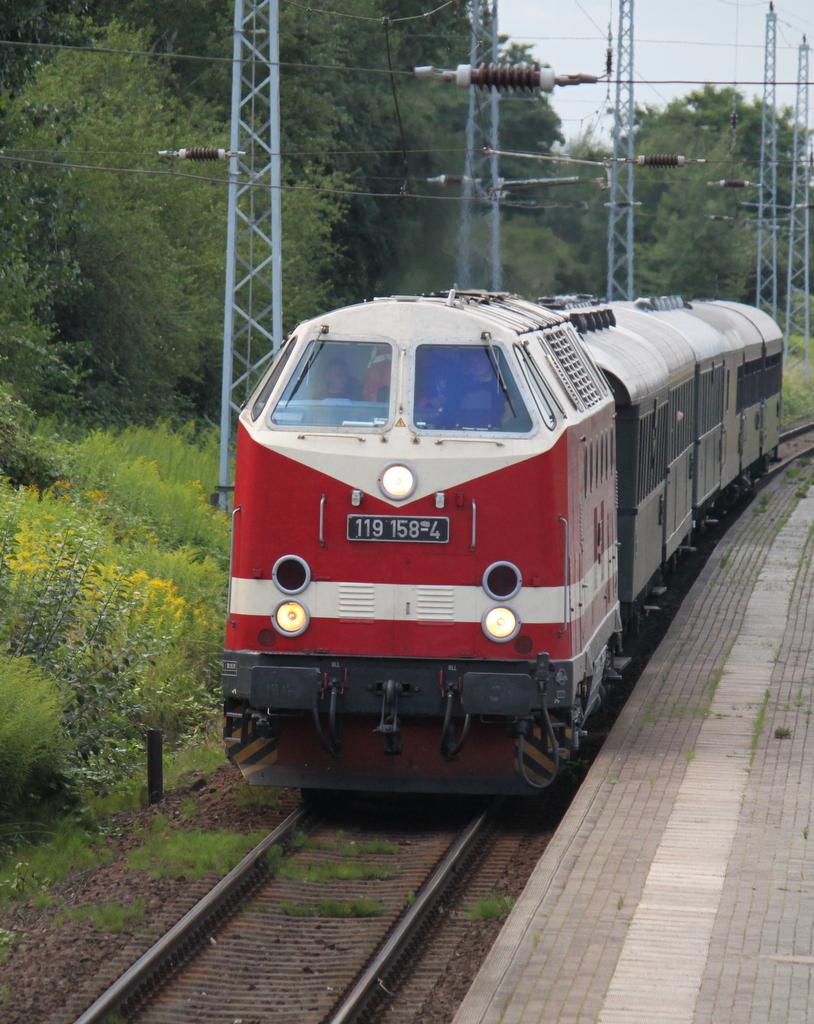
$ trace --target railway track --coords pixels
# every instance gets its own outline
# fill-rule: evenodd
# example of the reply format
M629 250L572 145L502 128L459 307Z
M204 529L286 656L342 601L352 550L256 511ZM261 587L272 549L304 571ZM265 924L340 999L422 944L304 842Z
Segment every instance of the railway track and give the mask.
M379 1000L389 992L412 991L412 1005L428 992L454 950L433 958L432 968L421 968L415 949L431 948L432 935L454 920L460 930L468 921L449 907L494 889L522 843L538 858L555 824L541 824L539 813L518 827L517 813L474 805L450 807L448 802L423 798L384 808L380 802L359 801L335 814L300 807L76 1020L76 1024L102 1024L113 1012L140 1024L189 1024L190 1020L218 1024L282 1022L348 1024L357 1019L373 994Z

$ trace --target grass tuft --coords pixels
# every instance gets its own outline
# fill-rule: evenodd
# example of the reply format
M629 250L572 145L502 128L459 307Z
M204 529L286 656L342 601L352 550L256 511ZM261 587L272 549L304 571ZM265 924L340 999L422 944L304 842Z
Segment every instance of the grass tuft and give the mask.
M189 831L180 831L169 828L165 819L157 815L152 831L144 845L129 852L127 859L129 868L145 871L151 879L170 877L198 878L208 873L226 875L264 836L260 834L241 835L225 830L215 832Z
M378 865L362 862L332 861L310 862L306 865L289 861L279 867L278 876L293 881L323 882L337 879L341 880L358 881L375 879L380 880L389 879L395 876L395 869L390 866Z
M500 895L493 892L488 895L476 901L469 910L466 916L468 920L475 921L496 919L508 916L515 903L514 897Z
M286 916L297 917L313 917L314 913L313 908L306 904L296 904L290 901L282 901L279 906L280 912Z
M102 933L119 933L130 930L135 926L141 923L144 917L145 909L143 897L137 897L132 904L124 906L114 903L97 903L62 909L59 916L61 920L78 923L90 922L95 931Z
M252 786L247 783L237 785L234 793L237 806L243 808L255 808L259 807L271 809L276 809L279 804L279 789L266 786Z
M341 901L331 898L320 901L318 908L319 916L325 918L361 918L382 916L385 912L383 906L377 901L362 897L348 901Z
M392 856L399 853L399 849L398 845L386 842L382 840L374 840L369 842L359 843L352 842L339 848L340 854L344 857L352 857L372 855L385 855Z

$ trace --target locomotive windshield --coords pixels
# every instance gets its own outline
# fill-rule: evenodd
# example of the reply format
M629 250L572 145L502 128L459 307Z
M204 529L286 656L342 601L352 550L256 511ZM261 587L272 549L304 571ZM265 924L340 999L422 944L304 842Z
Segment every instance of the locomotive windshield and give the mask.
M528 433L532 428L532 421L502 350L496 346L480 344L422 344L416 349L413 412L414 423L418 428L442 430L483 430L495 432Z
M392 368L392 347L387 343L336 341L318 338L309 344L292 374L271 416L272 424L284 426L321 426L380 427L386 425L389 415Z

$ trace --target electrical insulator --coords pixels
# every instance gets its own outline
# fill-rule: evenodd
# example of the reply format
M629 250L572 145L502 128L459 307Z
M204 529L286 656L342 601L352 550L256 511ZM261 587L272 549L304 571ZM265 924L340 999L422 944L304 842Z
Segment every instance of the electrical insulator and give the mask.
M461 64L454 72L429 66L413 68L415 77L432 79L449 82L454 81L460 88L467 88L471 86L519 91L537 88L544 92L552 92L555 85L563 86L585 84L595 84L598 80L597 76L580 73L569 75L556 75L552 68L522 64L511 67L504 67L492 64L486 65L482 64L475 68L467 64Z
M609 79L611 77L613 69L613 52L611 47L609 46L606 52L606 75Z
M182 159L200 162L205 162L223 160L229 157L246 155L242 152L235 152L214 148L193 147L170 151L159 151L158 156Z
M637 166L662 167L683 167L687 161L683 155L669 154L663 154L661 155L639 155L636 159Z
M553 91L556 76L552 68L539 68L533 65L521 64L509 67L492 64L482 64L475 68L470 65L459 65L457 69L456 82L460 87L466 88L471 85L481 88L495 88L499 90L530 91L537 87L546 92Z
M480 184L482 179L474 179L471 177L459 174L443 174L426 179L427 183L443 185L456 184Z
M746 180L729 179L716 181L708 182L706 183L710 186L716 186L728 188L741 188L752 187L757 184Z

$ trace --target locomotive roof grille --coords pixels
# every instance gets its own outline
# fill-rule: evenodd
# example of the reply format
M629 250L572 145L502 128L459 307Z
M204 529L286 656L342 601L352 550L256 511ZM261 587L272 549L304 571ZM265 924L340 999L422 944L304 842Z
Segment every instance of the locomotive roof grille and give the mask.
M568 333L561 329L553 329L545 332L543 336L555 358L553 363L555 371L576 408L583 410L601 402L602 394L586 362L584 355L577 349Z

